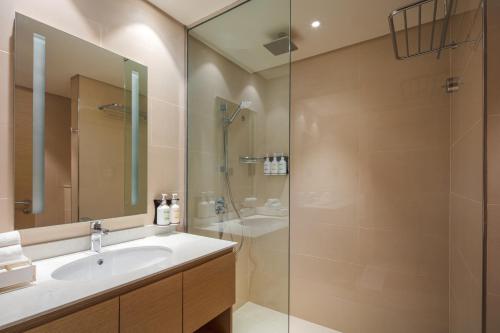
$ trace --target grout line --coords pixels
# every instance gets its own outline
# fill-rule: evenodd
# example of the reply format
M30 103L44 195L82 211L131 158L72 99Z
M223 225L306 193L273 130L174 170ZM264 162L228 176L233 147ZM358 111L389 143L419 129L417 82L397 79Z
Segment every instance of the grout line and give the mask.
M472 271L468 264L468 263L465 257L460 248L455 245L454 248L455 252L458 253L459 257L469 276L473 281L473 282L478 284L479 285L482 283L481 278L481 277L478 278ZM452 261L449 263L452 264ZM452 271L450 268L450 272ZM453 252L453 247L452 250ZM451 253L450 256L452 255Z
M163 99L152 96L148 96L148 100L149 99L162 102L166 104L168 104L174 106L183 110L184 111L186 110L186 106L184 106L171 102L168 101Z
M470 201L474 203L481 204L484 202L482 201L478 201L467 197L460 194L456 192L451 191L451 188L450 190L450 194L451 194L459 198Z
M407 149L403 148L399 149L389 149L383 150L385 149L377 150L367 150L361 149L357 152L360 154L364 154L383 153L396 153L417 152L423 152L436 151L440 151L448 148L448 145L444 144L443 144L441 148L441 145L437 146L417 148L413 148Z
M184 147L171 145L163 145L153 144L149 144L148 147L161 148L166 148L178 150L184 151L185 150Z
M318 260L325 261L336 264L348 265L357 268L365 269L366 268L372 268L389 273L399 274L404 275L411 276L415 276L421 278L427 278L434 275L427 273L413 273L406 271L399 271L397 270L375 265L372 265L368 263L361 263L349 261L345 261L337 260L331 258L325 257L321 257L305 253L293 252L290 256L299 256L307 258L310 258Z
M465 138L471 132L475 129L475 127L483 121L483 117L481 115L481 118L472 125L463 133L461 137L460 137L453 143L451 143L451 147L449 148L453 148Z

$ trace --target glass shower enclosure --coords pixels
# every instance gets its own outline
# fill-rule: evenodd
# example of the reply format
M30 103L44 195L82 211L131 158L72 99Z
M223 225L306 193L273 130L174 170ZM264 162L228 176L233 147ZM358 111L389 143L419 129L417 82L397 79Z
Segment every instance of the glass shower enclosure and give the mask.
M187 173L187 232L236 242L236 300L233 323L235 332L288 332L289 294L289 123L290 49L294 47L290 42L290 0L252 0L188 30L188 58Z

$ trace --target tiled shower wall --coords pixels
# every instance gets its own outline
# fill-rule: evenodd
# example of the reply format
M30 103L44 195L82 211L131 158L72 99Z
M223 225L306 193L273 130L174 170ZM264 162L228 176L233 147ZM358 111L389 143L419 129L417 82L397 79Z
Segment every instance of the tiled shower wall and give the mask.
M483 50L481 40L444 53L440 61L431 55L404 61L395 61L388 36L294 63L292 67L292 137L291 290L291 314L347 333L426 332L481 333L483 192ZM479 36L482 28L481 12L472 11L453 17L451 30L454 40L460 40L470 33L472 38ZM452 76L460 77L460 89L449 96L442 87L445 79Z
M390 38L387 36L294 63L292 67L292 97L291 262L291 314L345 333L442 333L448 331L448 233L450 114L450 101L442 86L449 73L448 52L438 61L432 56L418 57L408 61L395 61Z
M451 52L451 76L459 78L459 90L450 94L451 110L450 156L451 158L450 215L450 333L480 333L482 325L483 243L483 151L484 144L483 101L483 50L482 39L476 43L463 45ZM472 27L472 36L479 36L482 29L482 20L480 15L473 24L474 11L463 15L459 15L452 20L451 32L455 40L459 40L468 33Z
M14 228L13 165L13 32L15 11L18 12L141 63L148 67L148 112L149 118L148 157L148 203L155 197L164 191L181 193L181 200L184 201L184 148L185 82L185 31L182 25L142 0L90 0L55 0L47 1L25 0L1 0L0 5L0 232L10 230ZM27 244L88 234L89 228L87 223L76 223L44 228L30 229L22 232L23 243ZM152 223L153 206L149 204L147 214L114 219L108 226L113 229L118 229Z

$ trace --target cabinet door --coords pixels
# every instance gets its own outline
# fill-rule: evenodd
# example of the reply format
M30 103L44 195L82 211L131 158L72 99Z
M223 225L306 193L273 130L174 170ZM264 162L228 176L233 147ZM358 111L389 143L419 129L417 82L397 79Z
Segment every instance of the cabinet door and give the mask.
M108 301L103 302L80 311L71 314L35 328L26 332L33 333L86 333L90 332L97 333L108 333L119 332L119 301L117 297Z
M184 333L190 333L195 331L225 311L233 305L235 301L235 257L233 253L230 253L187 271L183 272L183 329Z
M148 332L155 332L182 333L182 274L178 274L120 296L120 332L124 333L135 332L147 333Z

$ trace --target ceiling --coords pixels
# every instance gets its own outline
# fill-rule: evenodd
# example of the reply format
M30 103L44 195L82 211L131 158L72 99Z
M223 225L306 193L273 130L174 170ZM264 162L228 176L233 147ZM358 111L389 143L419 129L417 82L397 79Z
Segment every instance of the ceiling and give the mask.
M292 25L291 30L294 43L298 46L298 50L292 53L294 61L303 59L388 34L389 30L387 17L391 11L409 3L408 0L379 0L375 1L357 0L292 0L291 21ZM192 35L250 72L258 72L287 63L289 59L287 54L275 57L262 46L277 38L280 32L287 33L290 20L290 0L253 0L190 31ZM311 28L311 23L316 20L320 21L322 25L318 29Z
M291 28L293 40L299 49L292 54L293 61L307 58L385 35L389 33L388 16L393 10L414 2L416 0L379 0L375 1L357 0L291 0ZM258 72L288 63L288 55L273 56L262 46L277 38L279 32L287 32L290 19L290 0L252 0L191 30L190 34L251 73ZM208 17L230 5L242 1L226 0L149 0L175 18L188 26L204 17ZM431 15L431 8L427 7L423 14L423 22L429 22ZM310 24L317 19L322 23L319 28L313 29ZM458 1L460 7L465 3L477 5L476 1ZM410 26L414 26L416 21L416 17L409 17ZM442 15L443 0L440 4L438 17ZM463 12L466 8L459 8L457 12Z
M183 24L189 26L201 20L230 6L235 3L240 2L237 0L146 0L148 1L174 18Z

